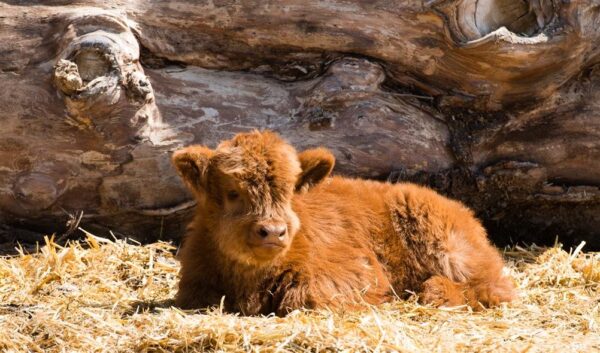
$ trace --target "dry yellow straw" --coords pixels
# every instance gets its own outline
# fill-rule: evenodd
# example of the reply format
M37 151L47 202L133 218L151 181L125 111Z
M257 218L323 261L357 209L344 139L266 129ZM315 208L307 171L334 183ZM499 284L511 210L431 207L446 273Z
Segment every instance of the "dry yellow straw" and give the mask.
M297 311L285 318L267 317L242 317L222 314L218 308L208 314L189 313L168 306L175 293L179 263L172 257L170 245L163 243L141 246L99 238L87 233L87 246L72 244L61 248L49 238L38 254L0 258L0 352L180 352L212 351L243 352L313 352L317 351L346 352L368 351L391 352L600 352L600 254L584 253L580 249L570 254L558 248L515 248L505 253L508 261L507 271L518 281L521 297L514 304L476 313L453 309L437 309L419 305L414 299L398 301L359 312Z

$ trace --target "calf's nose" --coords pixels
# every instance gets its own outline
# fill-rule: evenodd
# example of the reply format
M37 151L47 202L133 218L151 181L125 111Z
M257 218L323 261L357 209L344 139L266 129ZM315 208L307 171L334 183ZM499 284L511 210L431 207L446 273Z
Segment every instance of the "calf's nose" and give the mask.
M262 224L258 226L258 233L259 237L264 239L269 238L279 238L285 236L287 232L287 225L284 223L265 223L267 224Z

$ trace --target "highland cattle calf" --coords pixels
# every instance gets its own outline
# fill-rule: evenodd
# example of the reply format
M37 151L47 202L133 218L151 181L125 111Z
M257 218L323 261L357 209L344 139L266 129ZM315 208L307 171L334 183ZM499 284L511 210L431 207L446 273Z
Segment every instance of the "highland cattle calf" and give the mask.
M319 148L298 152L273 132L255 132L240 134L222 143L214 150L201 146L190 146L174 153L172 162L197 199L196 215L189 227L180 252L181 268L179 288L175 301L181 308L201 308L220 304L223 297L226 310L250 315L275 313L281 316L296 308L350 308L364 303L379 304L409 291L417 292L422 302L438 306L470 305L475 308L494 305L514 298L513 282L502 275L503 262L498 252L488 241L485 230L470 210L460 203L446 198L429 189L411 184L396 184L329 176L334 166L334 157L328 150Z

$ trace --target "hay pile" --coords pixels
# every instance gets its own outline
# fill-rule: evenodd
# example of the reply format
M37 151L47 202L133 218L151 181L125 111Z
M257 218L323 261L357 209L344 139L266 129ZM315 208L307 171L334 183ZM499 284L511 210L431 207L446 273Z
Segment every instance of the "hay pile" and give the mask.
M517 248L507 252L509 270L519 284L522 297L512 305L475 313L457 309L438 309L421 306L413 300L396 302L357 313L308 312L298 311L285 318L224 315L217 310L208 314L186 313L164 304L175 295L178 265L171 253L171 247L164 243L141 246L118 241L114 242L88 235L86 247L74 244L62 248L50 241L37 254L0 258L0 352L166 352L221 351L378 351L445 352L455 351L584 352L600 351L600 254L584 254L576 250L572 255L560 249Z

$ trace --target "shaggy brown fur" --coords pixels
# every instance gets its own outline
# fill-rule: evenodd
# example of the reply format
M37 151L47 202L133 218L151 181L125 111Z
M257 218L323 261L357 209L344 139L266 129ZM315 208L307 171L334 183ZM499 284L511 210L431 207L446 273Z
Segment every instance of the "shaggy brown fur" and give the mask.
M488 306L511 300L515 294L511 280L502 276L503 263L498 251L488 242L485 231L469 209L426 188L410 184L394 184L329 176L334 164L334 156L326 149L312 149L300 153L272 132L252 132L238 135L231 140L223 142L214 151L202 146L192 146L175 152L173 161L182 178L194 192L198 202L196 216L189 228L180 253L182 268L176 304L184 308L199 308L219 304L223 296L226 310L240 312L246 315L275 313L281 316L296 308L351 307L363 303L378 304L409 291L420 292L421 301L439 306L467 304L476 308L481 304Z

